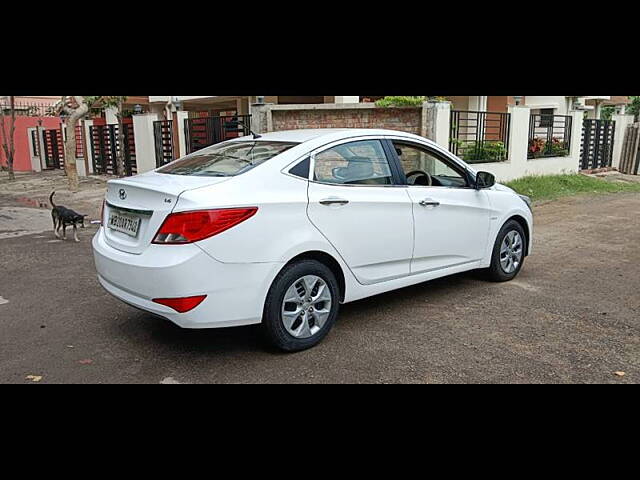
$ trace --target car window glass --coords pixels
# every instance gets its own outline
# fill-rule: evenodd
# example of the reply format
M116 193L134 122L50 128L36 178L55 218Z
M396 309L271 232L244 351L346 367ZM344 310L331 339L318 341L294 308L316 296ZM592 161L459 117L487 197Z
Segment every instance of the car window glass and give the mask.
M319 153L315 156L314 179L320 182L349 185L390 185L394 183L389 163L381 142L377 140L364 140L342 144Z
M408 185L429 185L429 177L431 177L431 185L435 186L458 187L466 187L467 183L466 179L458 170L451 167L437 155L425 148L394 141L393 144L400 161L403 170L407 178ZM424 175L426 172L429 176Z
M263 163L293 147L297 143L266 141L233 141L213 145L186 156L156 170L159 173L178 175L205 176L233 176L241 174Z
M309 176L310 164L310 159L311 158L307 157L289 170L289 174L308 180Z

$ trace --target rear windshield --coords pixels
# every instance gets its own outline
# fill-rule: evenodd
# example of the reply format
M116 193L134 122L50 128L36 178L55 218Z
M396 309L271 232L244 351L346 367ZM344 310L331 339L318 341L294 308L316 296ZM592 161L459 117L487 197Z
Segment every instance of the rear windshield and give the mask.
M238 141L217 144L198 151L158 169L157 172L166 174L200 176L233 176L241 174L293 147L296 143L266 141Z

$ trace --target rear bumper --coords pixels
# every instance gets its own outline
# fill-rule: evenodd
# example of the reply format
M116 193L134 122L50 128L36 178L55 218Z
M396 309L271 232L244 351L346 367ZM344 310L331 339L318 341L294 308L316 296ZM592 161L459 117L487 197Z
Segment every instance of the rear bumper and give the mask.
M279 263L222 263L210 257L196 245L151 245L140 255L118 251L105 242L103 227L94 237L92 243L98 279L105 290L117 298L135 307L165 318L184 328L213 328L253 324L261 321L265 297L273 279L283 265ZM195 295L207 295L206 299L194 309L185 313L179 313L166 306L155 303L151 299L186 297Z

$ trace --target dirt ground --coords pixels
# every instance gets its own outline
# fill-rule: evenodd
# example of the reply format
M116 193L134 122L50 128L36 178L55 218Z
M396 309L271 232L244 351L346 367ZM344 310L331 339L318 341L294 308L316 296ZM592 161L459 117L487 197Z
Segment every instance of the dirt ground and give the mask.
M90 215L91 219L98 219L106 188L106 181L115 177L103 176L80 177L80 190L74 193L69 190L67 177L59 170L54 170L35 173L16 173L16 181L10 182L6 173L0 173L0 206L18 206L50 209L49 202L49 196L53 190L57 193L54 198L55 203L67 206L79 212Z
M506 283L488 283L472 272L436 280L342 306L338 322L325 341L314 349L294 354L281 354L267 348L253 327L204 331L184 330L119 302L101 289L95 277L90 241L96 225L80 232L81 243L56 241L51 231L20 233L0 240L0 383L165 383L216 383L220 382L299 383L640 383L640 194L623 194L569 197L535 206L534 250L517 279ZM45 199L60 179L46 178L26 187L12 185L10 193L0 180L0 230L6 209L21 207L44 212L17 199L35 193ZM99 210L105 183L101 179L83 181L83 189L76 197L60 188L60 201Z

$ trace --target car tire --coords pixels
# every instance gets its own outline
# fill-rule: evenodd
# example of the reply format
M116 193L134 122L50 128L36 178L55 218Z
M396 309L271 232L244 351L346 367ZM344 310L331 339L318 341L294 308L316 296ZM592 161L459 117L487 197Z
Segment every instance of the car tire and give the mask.
M491 264L489 268L485 270L486 277L491 281L500 282L508 281L516 277L523 266L527 250L527 240L522 226L516 220L510 220L503 225L496 238L492 252Z
M322 341L331 329L337 318L339 306L339 286L334 274L326 265L314 260L302 260L286 266L277 276L270 287L265 303L262 322L262 331L267 341L276 348L289 352L301 351L310 348Z

